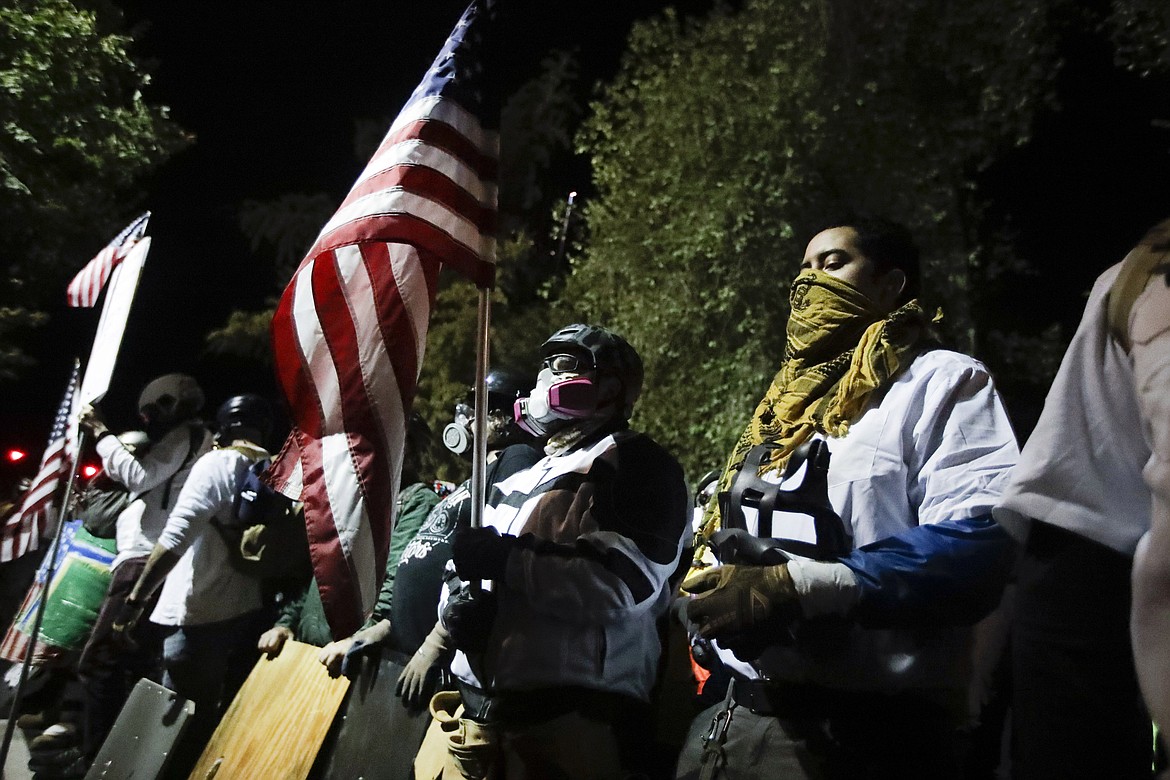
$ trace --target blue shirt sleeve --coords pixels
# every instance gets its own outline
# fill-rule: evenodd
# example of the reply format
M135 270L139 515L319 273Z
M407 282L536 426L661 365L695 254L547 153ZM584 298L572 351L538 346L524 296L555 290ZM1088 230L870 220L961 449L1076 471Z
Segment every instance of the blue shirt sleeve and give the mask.
M919 526L862 547L840 559L856 576L861 594L852 616L866 628L909 628L971 625L990 613L998 604L1016 558L1016 545L989 514L966 519L950 520Z

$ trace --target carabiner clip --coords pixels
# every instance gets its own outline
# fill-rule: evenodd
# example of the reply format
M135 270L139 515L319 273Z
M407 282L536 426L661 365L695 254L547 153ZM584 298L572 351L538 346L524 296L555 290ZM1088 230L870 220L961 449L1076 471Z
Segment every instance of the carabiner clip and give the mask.
M713 742L718 745L722 745L726 737L736 704L733 698L734 678L729 684L727 695L724 702L724 707L715 713L710 728L702 740L704 750Z

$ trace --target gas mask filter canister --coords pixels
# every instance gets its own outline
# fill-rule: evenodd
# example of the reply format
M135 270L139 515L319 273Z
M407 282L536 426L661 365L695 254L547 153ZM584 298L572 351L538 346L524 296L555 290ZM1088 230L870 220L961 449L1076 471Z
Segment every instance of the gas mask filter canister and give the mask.
M443 444L449 450L457 455L461 455L469 451L473 438L471 427L471 418L474 412L467 404L456 404L454 421L445 426L442 433Z

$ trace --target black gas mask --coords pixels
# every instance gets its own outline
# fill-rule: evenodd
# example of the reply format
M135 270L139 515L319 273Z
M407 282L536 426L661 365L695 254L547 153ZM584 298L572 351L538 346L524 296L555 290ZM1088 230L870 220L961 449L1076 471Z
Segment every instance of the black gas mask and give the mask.
M139 414L143 424L143 428L150 440L156 441L161 438L174 427L176 420L176 402L173 397L164 395L155 402L147 403L140 408Z

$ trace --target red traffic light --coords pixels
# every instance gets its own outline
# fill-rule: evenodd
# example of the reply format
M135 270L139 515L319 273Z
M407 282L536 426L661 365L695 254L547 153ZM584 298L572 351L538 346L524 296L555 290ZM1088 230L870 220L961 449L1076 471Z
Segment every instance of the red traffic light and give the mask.
M91 464L87 464L82 467L81 471L83 478L89 479L95 476L100 471L99 467Z
M6 453L7 461L15 463L24 460L27 456L26 452L17 448L10 448Z

